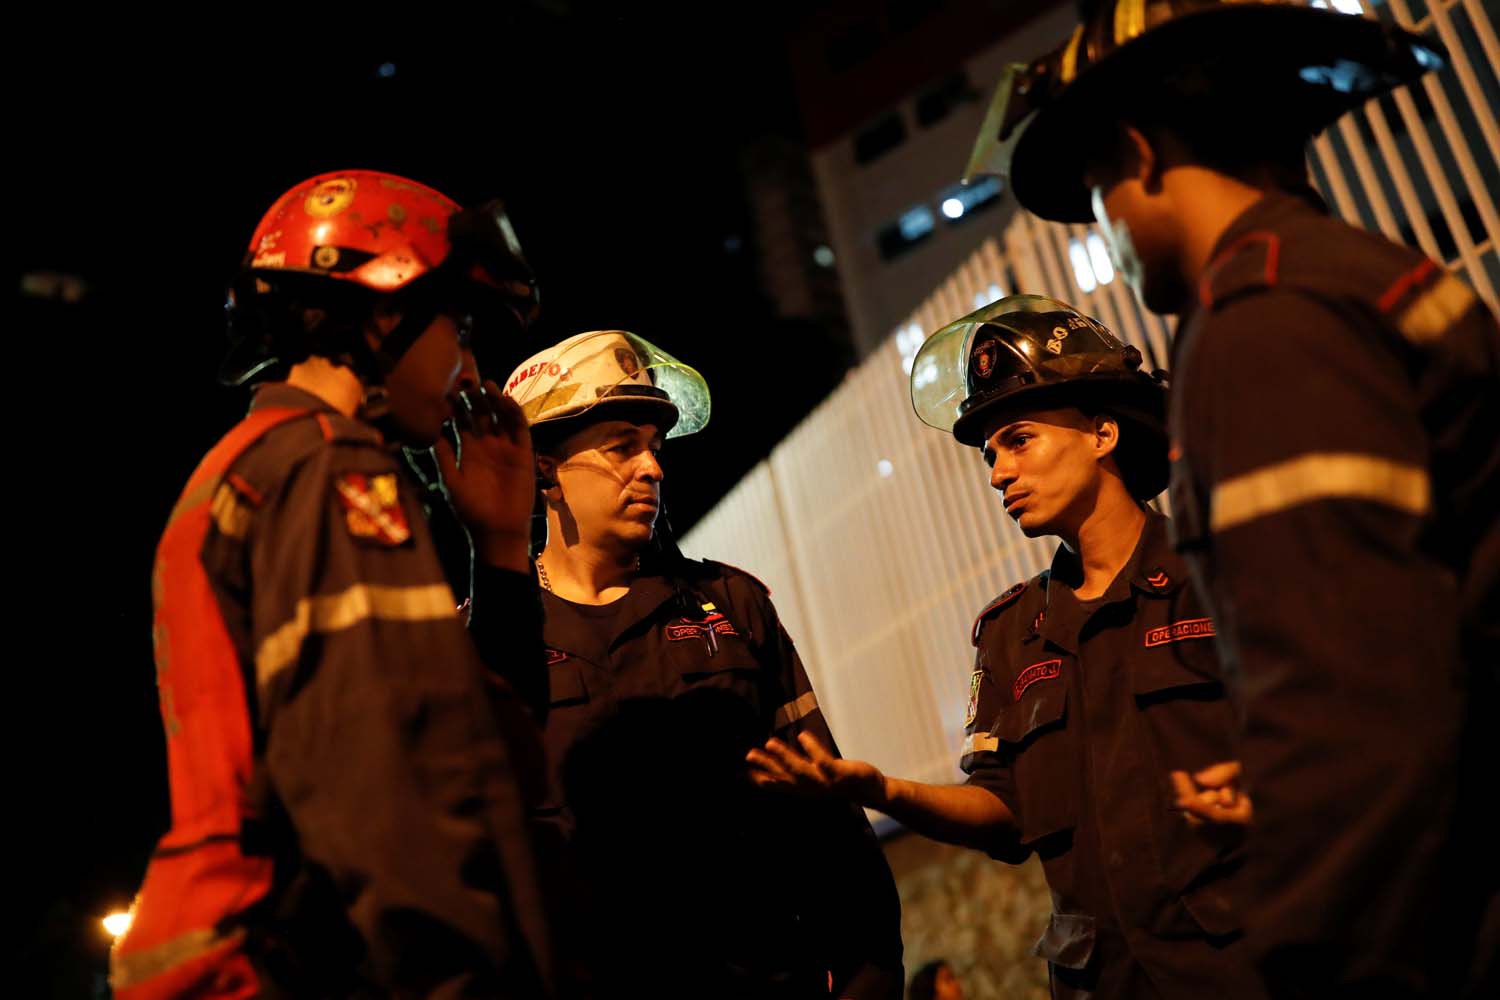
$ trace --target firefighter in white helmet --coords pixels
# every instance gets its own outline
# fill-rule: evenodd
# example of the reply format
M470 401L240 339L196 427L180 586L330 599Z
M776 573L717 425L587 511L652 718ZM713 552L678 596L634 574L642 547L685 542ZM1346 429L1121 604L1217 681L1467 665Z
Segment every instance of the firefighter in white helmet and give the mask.
M629 332L601 331L576 335L528 359L508 378L504 390L522 405L536 442L540 492L549 530L535 565L543 596L551 694L544 734L553 774L550 808L577 875L574 914L562 946L584 967L599 996L785 997L815 995L899 997L902 985L899 903L892 878L864 814L848 804L798 802L767 794L744 779L742 758L768 738L810 732L833 744L814 691L762 583L740 569L681 556L662 518L663 443L702 430L709 417L709 390L699 373Z

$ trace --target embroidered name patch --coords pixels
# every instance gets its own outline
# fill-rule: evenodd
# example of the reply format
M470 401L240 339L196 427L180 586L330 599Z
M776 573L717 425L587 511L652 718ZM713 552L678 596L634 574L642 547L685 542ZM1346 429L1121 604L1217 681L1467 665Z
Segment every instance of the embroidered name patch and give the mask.
M665 629L667 640L675 642L705 637L710 627L716 634L735 636L737 635L732 623L721 614L709 614L702 622L688 622L667 625Z
M1170 625L1151 629L1145 635L1144 645L1148 648L1188 639L1212 637L1217 634L1212 620L1208 618L1201 618L1178 622Z
M1058 678L1060 674L1061 659L1053 659L1035 664L1024 669L1017 677L1013 686L1013 696L1015 700L1019 700L1025 691L1033 684L1039 681Z

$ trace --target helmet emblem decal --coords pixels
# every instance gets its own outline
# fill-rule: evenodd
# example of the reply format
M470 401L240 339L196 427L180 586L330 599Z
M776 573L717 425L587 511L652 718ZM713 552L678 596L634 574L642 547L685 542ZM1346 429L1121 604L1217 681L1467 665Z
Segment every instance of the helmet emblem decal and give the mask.
M1069 335L1069 330L1064 326L1056 326L1052 332L1052 338L1046 343L1046 349L1051 353L1055 355L1060 355L1062 351L1063 342Z
M617 362L627 378L633 378L641 369L640 362L634 351L628 348L616 348L614 354Z
M307 214L316 218L330 218L339 214L353 203L357 184L353 178L343 177L324 181L316 185L306 199L304 204Z
M976 378L988 380L993 374L997 358L998 345L994 339L988 339L974 346L971 356L971 368Z

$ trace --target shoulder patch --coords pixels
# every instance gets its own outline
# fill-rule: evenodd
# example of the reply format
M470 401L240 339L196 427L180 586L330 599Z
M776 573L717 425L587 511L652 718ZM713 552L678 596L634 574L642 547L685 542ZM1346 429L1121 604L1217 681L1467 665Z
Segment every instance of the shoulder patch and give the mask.
M972 630L971 641L974 646L978 647L981 628L985 620L996 612L1004 608L1016 600L1027 589L1028 583L1024 581L1016 584L1007 590L987 605L977 616Z
M371 476L348 474L340 476L335 483L335 491L344 510L346 525L351 535L358 538L371 540L383 546L398 546L404 544L412 535L400 500L396 473L384 473Z
M1478 301L1476 294L1467 284L1429 259L1424 259L1417 266L1394 281L1377 300L1377 307L1390 317L1398 330L1409 341L1416 344L1425 344L1439 340L1465 317Z
M1258 230L1247 233L1233 242L1211 261L1200 279L1199 300L1203 308L1210 309L1244 292L1274 287L1277 283L1281 242L1280 236L1268 230Z

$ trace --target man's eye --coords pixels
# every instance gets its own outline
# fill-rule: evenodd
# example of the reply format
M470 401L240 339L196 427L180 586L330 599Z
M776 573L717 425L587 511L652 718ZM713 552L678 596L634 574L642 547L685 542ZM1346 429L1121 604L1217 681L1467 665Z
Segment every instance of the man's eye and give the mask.
M1018 448L1022 447L1033 438L1033 435L1023 433L1013 436L1010 443L1012 447Z

